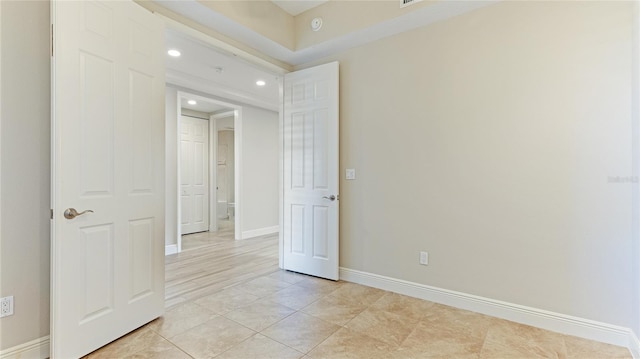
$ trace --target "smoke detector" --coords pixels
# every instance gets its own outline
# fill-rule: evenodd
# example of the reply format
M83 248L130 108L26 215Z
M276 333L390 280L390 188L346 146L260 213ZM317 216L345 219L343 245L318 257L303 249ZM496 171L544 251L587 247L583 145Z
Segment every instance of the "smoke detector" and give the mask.
M311 29L314 31L319 31L322 26L323 22L322 18L318 17L311 20Z

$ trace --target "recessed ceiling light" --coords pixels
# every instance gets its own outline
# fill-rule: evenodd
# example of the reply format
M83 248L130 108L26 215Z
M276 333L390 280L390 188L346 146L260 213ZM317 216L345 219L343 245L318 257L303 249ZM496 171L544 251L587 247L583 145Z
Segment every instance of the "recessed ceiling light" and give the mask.
M266 84L266 82L262 80L258 80L257 82L256 80L256 85L261 86L265 86Z
M195 105L198 103L194 100L188 100L188 104L191 105Z
M180 51L179 51L175 49L172 49L168 50L168 55L172 56L173 57L179 57L181 55Z

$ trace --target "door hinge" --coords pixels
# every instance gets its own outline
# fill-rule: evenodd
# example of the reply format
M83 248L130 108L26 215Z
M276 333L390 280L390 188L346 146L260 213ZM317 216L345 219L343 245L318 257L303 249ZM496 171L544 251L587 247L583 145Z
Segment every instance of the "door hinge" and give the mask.
M54 214L53 209L50 209L50 219L53 219Z

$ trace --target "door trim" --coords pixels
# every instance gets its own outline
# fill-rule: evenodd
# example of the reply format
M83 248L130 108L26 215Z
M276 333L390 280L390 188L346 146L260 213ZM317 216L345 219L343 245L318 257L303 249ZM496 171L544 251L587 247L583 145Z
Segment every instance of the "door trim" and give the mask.
M279 256L279 268L284 270L284 252L285 248L284 243L284 235L283 233L284 225L284 158L285 153L284 150L285 145L284 132L284 75L278 77L279 95L279 140L279 208L279 246L278 250Z

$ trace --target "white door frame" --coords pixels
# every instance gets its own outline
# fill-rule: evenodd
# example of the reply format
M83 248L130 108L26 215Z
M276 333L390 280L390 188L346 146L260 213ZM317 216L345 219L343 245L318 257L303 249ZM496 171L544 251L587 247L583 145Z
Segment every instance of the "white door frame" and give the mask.
M234 148L235 156L234 167L235 175L234 179L235 189L234 193L235 197L235 239L241 239L241 214L242 202L240 180L242 164L241 146L242 118L242 107L238 105L233 104L188 92L181 90L177 90L176 133L175 143L180 143L181 125L179 119L181 115L181 99L186 97L203 102L209 102L233 109L234 113ZM217 120L209 124L209 215L210 219L209 228L210 231L217 231L217 194L215 190L217 171L217 166L213 162L217 157ZM180 178L181 154L180 146L177 146L176 181L175 195L177 202L177 218L175 218L177 229L177 253L182 252L181 213L181 198L180 193L181 183Z
M279 96L279 136L278 140L279 148L279 179L278 183L279 187L279 226L280 230L279 233L278 250L279 268L284 270L284 249L285 251L283 230L284 226L284 150L285 141L284 138L284 74L278 78Z

